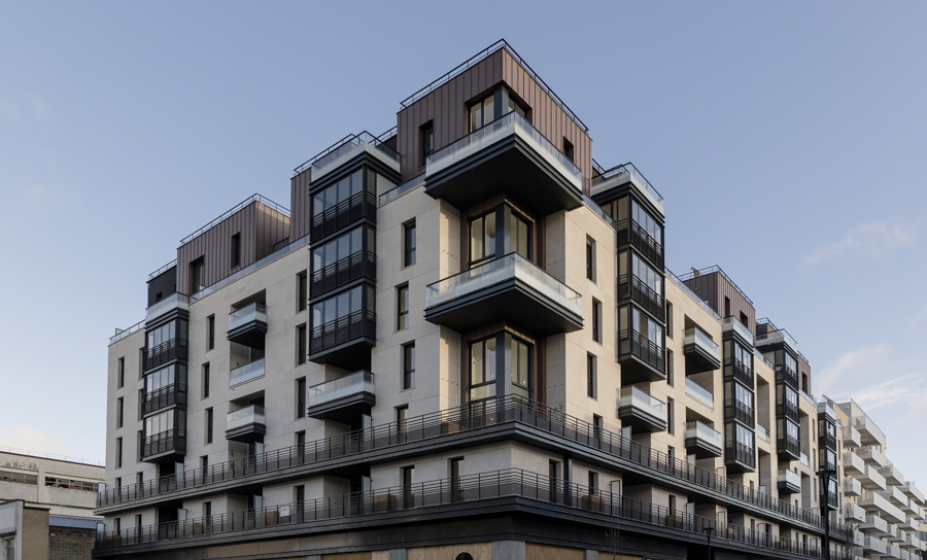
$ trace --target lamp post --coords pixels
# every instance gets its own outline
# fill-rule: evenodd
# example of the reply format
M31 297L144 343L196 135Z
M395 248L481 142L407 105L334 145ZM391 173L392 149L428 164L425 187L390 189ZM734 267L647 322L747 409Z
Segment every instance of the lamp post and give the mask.
M829 506L828 497L829 483L832 477L835 478L836 474L835 470L828 470L822 465L817 474L820 482L820 512L823 519L823 527L824 531L822 556L823 560L831 560L829 541L830 543L829 532Z
M707 539L708 553L707 560L712 560L711 538L711 534L715 528L710 526L708 527L704 527L703 530L707 535Z

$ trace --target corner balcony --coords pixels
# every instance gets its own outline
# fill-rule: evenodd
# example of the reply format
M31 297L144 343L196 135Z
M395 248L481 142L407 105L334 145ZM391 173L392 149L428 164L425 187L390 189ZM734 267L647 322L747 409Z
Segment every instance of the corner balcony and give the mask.
M760 334L756 334L756 348L762 348L783 345L788 347L793 353L798 354L797 341L784 329L772 329ZM763 324L758 319L757 323ZM770 326L771 323L764 323Z
M725 411L724 415L726 420L735 419L743 423L748 427L753 429L755 423L754 408L747 404L735 399L725 399Z
M700 373L720 368L721 364L719 345L712 340L710 336L697 326L693 326L685 329L684 344L684 352L686 360L686 374Z
M798 438L793 437L780 433L777 439L777 450L780 460L790 461L791 460L800 459L803 455L800 450L800 442Z
M227 340L253 348L263 349L265 336L268 328L266 307L264 304L253 302L229 314Z
M721 433L705 424L699 421L687 422L686 429L686 433L685 446L690 454L695 454L696 458L701 459L723 456L723 443Z
M426 286L425 319L432 323L446 326L458 332L462 332L498 321L510 321L542 336L579 330L583 327L582 296L519 254L512 253Z
M229 374L229 387L233 387L256 379L264 377L265 371L265 363L264 358L260 358L237 368L231 370Z
M313 270L310 285L310 298L319 297L339 287L344 286L356 280L363 278L376 279L376 256L374 252L369 250L361 250L339 260L319 270Z
M265 411L264 407L256 405L249 405L249 406L227 413L226 435L226 439L242 442L249 443L262 439L266 432Z
M147 308L145 322L149 323L170 312L177 310L189 311L189 297L183 294L178 293L174 293Z
M881 495L895 505L903 509L908 507L909 502L903 491L897 486L891 485L885 490L880 492Z
M618 296L619 300L624 300L629 299L635 302L642 308L654 315L660 321L664 321L665 305L663 296L652 289L645 283L634 275L623 275L619 277L618 289L619 288Z
M627 386L619 389L619 404L617 414L623 426L627 425L631 426L634 432L658 432L665 431L667 426L667 415L665 403L655 398L634 386Z
M780 469L778 472L777 481L778 489L780 494L786 494L799 493L801 490L801 475L788 469Z
M725 317L722 321L722 332L725 334L732 333L738 336L744 344L751 348L754 346L754 336L751 330L739 320L733 317Z
M861 483L864 488L875 490L886 490L886 482L883 476L880 475L876 469L871 466L867 466L864 472L855 476Z
M862 492L862 488L861 483L857 480L853 478L845 478L843 481L843 487L845 496L860 496Z
M843 463L845 474L854 476L866 473L866 466L864 461L852 451L845 451L843 454Z
M186 384L176 382L149 392L144 392L142 396L142 415L145 416L158 411L178 404L183 405L187 404L187 389Z
M842 440L844 447L858 447L862 446L860 432L851 426L844 426L840 428Z
M445 200L458 209L463 209L504 192L514 197L536 214L543 216L562 210L571 210L582 206L582 173L575 165L525 119L516 113L512 112L428 156L426 160L426 193L434 198Z
M751 472L755 470L756 464L756 454L755 449L737 442L731 441L726 441L725 448L725 466L729 472Z
M860 523L859 530L860 530L868 534L875 534L881 536L887 536L889 533L889 525L886 520L877 515L867 514L864 520Z
M146 371L163 366L176 359L186 360L188 355L187 340L179 337L175 337L153 347L146 347L144 350L144 370Z
M885 477L887 483L897 486L904 484L904 477L900 470L895 467L894 464L886 459L883 467L879 469L879 473Z
M358 371L351 374L310 387L308 391L308 403L307 416L318 419L329 419L347 423L358 418L360 414L368 412L376 403L374 375L366 371Z
M185 433L175 429L171 429L164 432L148 436L142 437L141 460L148 462L172 462L178 459L182 459L186 452L186 442Z
M731 356L725 358L723 374L726 379L736 379L752 390L755 388L754 379L754 373L751 368L741 361Z
M844 510L844 516L847 521L857 521L861 523L865 521L866 517L865 510L856 504L850 503L846 503Z
M922 491L916 486L914 482L908 481L901 485L901 488L903 492L918 503L920 504L924 504L926 498Z
M797 423L799 422L800 418L799 406L797 402L794 403L787 400L780 401L782 402L777 402L776 409L776 414L778 418L785 417Z
M864 445L877 445L883 448L886 444L886 439L884 434L872 420L865 415L853 417L852 422L853 427L859 431Z
M876 446L867 446L856 449L856 452L868 465L873 466L878 469L880 469L886 465L886 460L884 455Z
M294 170L294 175L298 175L311 167L311 179L314 183L320 181L322 177L340 168L363 154L376 159L384 165L398 173L400 172L400 157L398 152L385 143L392 138L389 131L379 137L375 137L367 131L357 134L349 135Z
M635 383L659 381L665 380L665 351L662 345L652 341L636 330L620 330L619 334L618 349L618 361L621 366L621 385L630 385Z
M362 309L353 313L338 318L322 325L315 326L311 329L309 345L309 360L321 364L332 364L345 369L352 369L364 366L369 360L369 350L376 345L376 315L374 311Z

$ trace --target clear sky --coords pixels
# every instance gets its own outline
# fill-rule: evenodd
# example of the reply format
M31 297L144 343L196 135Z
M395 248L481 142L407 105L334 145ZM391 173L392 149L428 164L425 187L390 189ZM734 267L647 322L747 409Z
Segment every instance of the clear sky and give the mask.
M854 396L889 437L889 455L906 476L927 488L923 429L927 415L927 317L924 207L927 203L927 4L920 2L604 2L600 3L404 2L24 2L6 0L0 4L0 289L5 296L0 324L0 445L103 459L107 343L114 330L143 320L146 275L172 259L180 239L256 191L289 206L289 179L295 166L348 133L369 130L377 134L393 126L399 101L503 36L590 127L596 159L608 167L631 159L666 197L668 267L678 273L719 263L757 304L757 312L789 330L812 363L815 395Z

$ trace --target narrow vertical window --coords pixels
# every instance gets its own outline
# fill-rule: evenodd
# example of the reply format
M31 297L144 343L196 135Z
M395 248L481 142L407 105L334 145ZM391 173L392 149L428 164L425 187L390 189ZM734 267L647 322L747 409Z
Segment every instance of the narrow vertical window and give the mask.
M403 225L403 266L410 266L416 263L416 224L414 220Z
M570 141L563 137L563 153L570 162L574 162L574 146Z
M202 365L202 393L204 399L209 397L210 393L210 363L206 363Z
M402 442L406 441L406 423L408 410L408 406L404 405L396 408L396 416L397 432L399 440Z
M587 396L591 398L597 398L597 386L596 357L591 354L587 354Z
M726 318L731 316L731 305L730 298L726 296L725 295L724 302L724 317Z
M203 505L203 517L206 519L207 523L211 520L212 513L211 502L204 502Z
M401 467L401 482L403 489L403 508L409 508L414 506L414 495L413 491L414 479L414 466Z
M119 357L117 364L117 388L123 388L125 384L125 357Z
M307 284L307 271L302 271L297 278L298 283L297 296L297 313L306 310L308 297Z
M137 444L136 463L140 463L142 458L143 451L144 437L144 433L141 429L137 433Z
M205 272L204 259L200 258L191 263L190 268L191 289L190 294L197 294L205 288Z
M410 389L415 387L415 360L416 356L414 343L410 343L402 347L403 360L402 367L403 374L402 387L404 389Z
M595 242L592 238L587 238L586 245L586 273L587 279L595 282L596 278L595 271Z
M674 400L671 398L667 398L667 432L672 435L675 433L674 416Z
M305 448L306 440L306 433L303 429L303 431L296 432L296 444L298 449L302 450Z
M596 495L597 491L598 483L598 473L589 470L587 480L588 486L588 490L590 495Z
M602 314L601 310L602 304L598 300L593 300L592 307L592 331L593 341L601 343L602 341L602 336L601 329L602 331L601 318Z
M116 451L115 449L116 468L121 468L122 466L123 445L123 441L122 437L116 438Z
M405 330L409 325L409 289L408 285L404 285L397 288L397 330Z
M122 396L117 399L116 410L116 428L123 428L124 416L124 400Z
M214 419L213 408L208 408L205 412L205 420L206 442L207 444L211 444L213 441L213 421Z
M669 386L674 386L674 373L673 354L672 350L666 350L666 379Z
M211 315L207 317L207 351L212 350L215 346L215 315Z
M602 436L603 430L603 417L597 415L593 415L593 427L594 437L596 440L600 440Z
M421 133L420 137L421 143L421 156L420 167L425 167L428 158L434 150L434 130L433 121L430 121L421 127Z
M298 326L296 330L297 342L296 346L297 348L297 366L306 363L307 355L307 324L303 324Z
M301 378L296 381L296 392L297 396L296 403L296 418L305 418L307 409L306 400L306 378Z
M231 254L230 258L231 262L231 267L234 268L240 266L241 260L241 240L240 233L237 233L231 237Z
M449 460L449 477L451 481L451 501L454 502L459 501L464 497L461 495L460 480L460 463L464 460L461 458L455 458Z
M666 336L671 339L673 338L673 306L668 300L666 303Z

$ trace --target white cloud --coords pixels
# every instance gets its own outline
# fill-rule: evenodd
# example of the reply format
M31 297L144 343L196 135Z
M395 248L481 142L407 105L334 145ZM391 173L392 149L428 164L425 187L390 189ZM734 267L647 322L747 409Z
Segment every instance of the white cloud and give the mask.
M814 388L818 392L831 394L827 391L833 391L837 394L849 395L853 390L854 380L884 367L885 361L889 354L888 345L884 344L863 346L841 355L831 363L821 369L815 376Z
M31 427L18 424L0 432L0 447L6 447L16 449L74 457L76 453L74 448L61 439Z
M824 244L805 256L804 261L805 265L811 265L852 252L865 255L871 258L878 258L884 255L888 250L913 243L919 234L920 220L910 220L899 217L894 217L858 226L848 231L840 241Z

